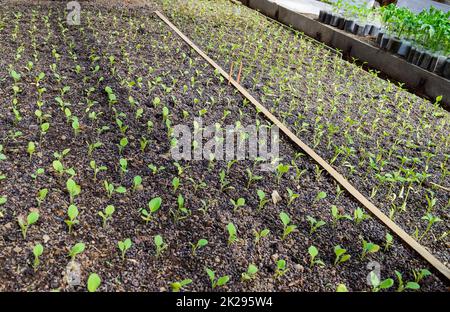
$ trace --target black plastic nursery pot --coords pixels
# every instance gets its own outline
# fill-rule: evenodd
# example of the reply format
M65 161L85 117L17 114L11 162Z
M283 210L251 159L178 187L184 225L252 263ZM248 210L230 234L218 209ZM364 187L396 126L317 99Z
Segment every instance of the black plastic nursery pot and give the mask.
M345 25L346 19L342 17L340 17L338 23L337 28L341 30L343 30Z
M384 34L381 40L380 48L383 49L387 49L387 46L390 39L390 36L386 34Z
M446 57L441 55L434 55L431 61L430 65L429 70L439 75L442 75L446 60Z
M391 37L388 42L386 48L389 52L393 53L397 53L401 45L401 41L399 38Z
M377 37L376 42L378 46L381 46L381 42L384 35L384 33L380 31L379 32L377 35Z
M320 10L318 18L318 21L323 22L324 22L324 18L326 13L326 11L322 10Z
M379 35L380 31L380 28L374 25L372 25L369 35L371 36L375 36L374 37Z
M339 20L341 17L337 15L333 15L331 19L330 25L334 27L337 27L339 22Z
M411 46L411 48L408 54L407 59L408 62L412 63L416 50L417 49L413 46Z
M331 20L333 16L334 15L330 13L326 13L324 20L324 23L329 25L331 22Z
M423 51L417 50L416 50L413 58L411 62L411 63L415 65L419 65L421 61L421 59L423 55Z
M442 76L448 79L450 79L450 58L448 58L445 63L443 70Z
M424 52L419 64L420 67L428 70L429 66L430 67L433 56L430 52Z
M408 41L406 41L402 40L396 53L400 56L404 58L406 58L408 57L411 50L411 43Z
M362 25L357 23L356 22L353 30L353 34L357 35L358 36L363 36L364 30L364 25Z
M369 35L371 30L373 26L369 24L366 24L364 27L363 36L367 36Z
M352 20L346 20L345 23L344 30L347 32L353 33L353 31L355 27L355 22Z

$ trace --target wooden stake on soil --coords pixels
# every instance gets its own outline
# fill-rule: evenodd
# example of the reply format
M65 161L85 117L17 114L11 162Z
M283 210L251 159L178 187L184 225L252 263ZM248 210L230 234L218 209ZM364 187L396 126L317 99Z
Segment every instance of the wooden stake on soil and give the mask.
M243 65L242 61L241 61L239 70L237 78L237 83L240 84L241 74Z
M230 72L228 76L228 85L230 85L231 81L231 79L233 71L234 62L231 63Z
M159 18L165 22L172 29L193 49L212 66L216 69L246 98L275 125L292 141L298 146L323 168L358 201L380 221L434 267L438 271L450 281L450 269L441 262L419 243L415 240L372 203L338 172L312 149L302 141L269 111L260 103L244 88L236 81L186 36L161 13L159 11L155 11Z

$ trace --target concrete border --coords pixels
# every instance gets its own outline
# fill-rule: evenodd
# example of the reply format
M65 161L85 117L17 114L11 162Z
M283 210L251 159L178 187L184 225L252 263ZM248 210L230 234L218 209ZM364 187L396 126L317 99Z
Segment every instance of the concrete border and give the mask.
M343 54L348 57L352 57L366 63L371 67L381 72L394 80L404 83L406 87L412 89L420 95L423 95L433 100L438 96L443 95L442 106L448 110L450 109L450 81L440 76L430 72L410 63L403 59L360 40L346 33L335 28L321 23L309 17L286 8L268 0L245 0L241 2L251 8L259 10L262 13L282 23L302 32L306 35L324 43L329 46L343 51Z

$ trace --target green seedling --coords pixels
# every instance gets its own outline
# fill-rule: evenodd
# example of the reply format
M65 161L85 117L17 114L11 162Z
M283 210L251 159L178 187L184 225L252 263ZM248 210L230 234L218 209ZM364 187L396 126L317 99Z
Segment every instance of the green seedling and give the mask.
M235 212L241 207L245 206L245 202L246 202L244 198L238 198L236 201L232 199L230 199L230 201L234 208L233 207L233 212Z
M133 191L140 190L144 189L143 188L142 183L142 177L138 175L133 178Z
M348 292L348 290L345 284L339 284L336 289L336 292Z
M442 221L439 217L435 216L430 213L428 213L420 219L425 220L428 222L425 230L419 238L418 236L418 241L420 242L430 230L431 228L434 224ZM416 230L416 238L418 235L418 230Z
M40 260L39 258L43 253L44 248L43 247L41 244L36 244L33 249L33 253L34 257L33 266L34 271L36 272L40 264Z
M118 247L121 252L122 261L126 260L125 259L125 255L129 248L130 249L132 245L132 242L130 238L128 238L123 241L118 241Z
M30 141L28 144L27 149L27 153L29 154L30 160L32 159L32 155L35 153L36 147L35 143Z
M39 190L37 197L38 207L42 206L41 205L45 200L48 194L48 189L46 188Z
M237 239L237 231L235 225L232 223L228 223L227 228L228 234L229 232L228 241L228 246L232 245Z
M308 252L310 256L310 267L311 269L314 265L325 266L324 262L321 260L317 258L318 254L318 250L315 246L311 245L308 249Z
M290 224L291 220L289 216L284 212L280 212L279 216L283 225L283 232L282 237L281 239L283 240L290 234L297 229L297 226L292 224Z
M120 169L120 173L122 177L127 171L128 173L128 163L127 159L121 158L119 161Z
M52 165L53 169L57 172L60 177L64 174L65 170L64 166L63 165L60 160L54 160L52 163Z
M338 221L342 219L352 220L352 218L350 215L346 214L344 214L341 212L339 210L335 205L332 205L331 208L331 213L333 220L333 224L332 222L333 227L335 227Z
M5 204L7 201L7 196L0 196L0 206Z
M286 174L289 171L290 167L290 165L288 164L283 164L281 163L277 165L276 169L276 173L277 183L280 184L281 179L285 173Z
M253 232L253 233L255 237L255 244L258 244L261 239L269 235L270 231L269 229L264 229L260 231L258 231L254 229Z
M410 281L405 284L403 280L402 274L399 271L395 270L395 273L397 277L398 283L397 293L398 292L402 292L408 289L411 290L416 290L420 289L420 285L416 282Z
M33 224L37 222L39 218L39 213L34 211L29 214L28 215L25 220L22 216L19 216L18 219L18 223L21 229L23 238L26 239L27 232L29 227Z
M216 280L215 272L208 268L205 268L206 271L210 281L212 289L215 289L216 287L220 287L225 285L229 280L230 278L228 275L220 277Z
M192 283L193 281L190 279L184 279L184 280L177 282L175 282L171 283L171 286L172 292L179 292L186 286Z
M334 247L334 252L336 256L334 263L334 265L337 265L343 263L347 261L351 258L351 255L347 254L347 250L343 248L339 245L338 245Z
M90 166L93 171L94 171L94 175L93 180L96 181L97 181L97 175L102 171L106 171L107 169L107 167L105 166L97 166L95 159L90 161Z
M255 175L251 170L247 168L246 170L248 178L247 187L248 188L250 188L251 184L255 183L255 182L260 180L264 178L261 176Z
M104 189L106 190L108 198L111 198L114 193L122 194L126 193L126 188L122 186L115 187L112 183L108 183L105 179L104 184Z
M122 155L124 149L128 144L129 143L127 138L126 137L122 138L119 142L118 146L119 150L119 154Z
M166 248L167 250L168 245L166 243L165 244L161 235L157 235L154 237L154 241L156 249L156 257L159 257Z
M361 222L370 218L370 215L367 214L359 207L354 210L354 215L353 219L356 225L360 224Z
M199 239L197 243L196 244L190 243L192 252L193 257L194 256L196 256L196 253L198 249L205 247L208 243L209 242L205 239Z
M314 202L316 202L326 198L327 197L327 193L322 191L320 191L316 196L314 200Z
M426 277L431 275L431 272L429 270L425 269L413 269L412 272L414 276L415 281L416 283L420 283L421 280Z
M33 180L36 180L38 176L43 174L45 173L45 169L43 168L38 168L34 173L30 175Z
M387 251L388 251L393 244L393 237L390 233L386 233L385 238L385 243L384 250Z
M69 178L66 183L66 186L70 196L70 203L72 204L74 201L75 196L78 196L81 192L81 188L73 179Z
M300 195L295 193L289 188L287 188L288 196L289 200L288 201L288 206L290 206L293 202L295 199L299 198Z
M229 187L230 183L227 179L226 176L226 172L223 170L219 172L219 174L220 188L221 191L225 191L234 189L234 187L230 186Z
M75 244L70 250L69 252L69 256L71 259L73 261L77 255L82 253L85 249L85 244L80 242L80 243Z
M186 218L189 216L190 216L191 212L186 206L185 208L185 202L184 198L182 194L179 194L177 198L178 209L176 210L171 209L170 211L174 218L175 222L177 222Z
M166 169L164 166L162 166L158 167L152 164L150 164L149 163L148 168L151 170L152 174L156 175L157 173L162 171Z
M283 259L279 259L276 263L275 275L273 276L277 279L281 277L286 274L289 269L287 268L287 264L285 260Z
M178 177L174 177L172 181L172 184L174 192L176 192L178 189L180 185L180 179Z
M318 229L326 224L326 222L322 220L319 220L319 221L314 218L310 216L306 216L306 218L310 224L310 235L311 235L317 231Z
M114 212L115 212L115 208L113 205L109 205L105 207L103 211L99 211L98 214L102 219L102 224L103 228L105 228L107 224L107 221L111 219Z
M368 253L374 253L380 250L380 246L376 244L369 242L368 242L363 239L362 242L363 246L362 250L361 259L362 260L365 258Z
M381 281L375 272L371 271L370 274L370 279L372 287L372 291L375 292L379 292L379 291L384 289L388 289L392 287L394 283L393 279L389 278L382 281Z
M91 157L93 152L94 152L95 149L99 148L104 145L103 144L102 142L97 142L93 143L90 143L92 144L87 143L88 147L88 156Z
M88 278L87 284L87 288L89 292L96 292L101 283L101 279L98 274L94 273L91 273Z
M258 271L258 269L254 264L250 264L248 267L247 271L242 273L241 275L241 279L243 282L247 282L252 280L255 278Z
M69 230L69 234L71 233L73 225L78 224L79 222L79 220L75 219L78 217L79 213L79 212L76 206L72 204L68 207L67 213L69 218L65 222L68 226Z
M261 211L264 207L270 200L266 198L266 196L265 192L261 190L257 190L257 195L259 199L258 211Z
M144 209L141 209L141 217L148 225L148 222L152 220L153 216L152 215L157 211L160 209L162 201L161 197L158 197L154 198L148 202L148 210Z

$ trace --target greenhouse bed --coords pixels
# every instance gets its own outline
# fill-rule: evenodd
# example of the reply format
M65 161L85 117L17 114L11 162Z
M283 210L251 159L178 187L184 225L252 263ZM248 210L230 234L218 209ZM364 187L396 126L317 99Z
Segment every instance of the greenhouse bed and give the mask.
M442 95L441 105L448 110L450 110L450 81L442 77L410 63L403 59L368 43L360 40L349 34L334 27L323 24L315 19L303 14L295 12L289 9L267 0L262 0L254 1L240 1L251 8L256 9L269 17L277 20L282 23L300 31L311 37L320 41L333 48L342 50L345 56L358 59L360 61L366 63L370 67L380 71L389 77L404 84L416 94L432 99Z

